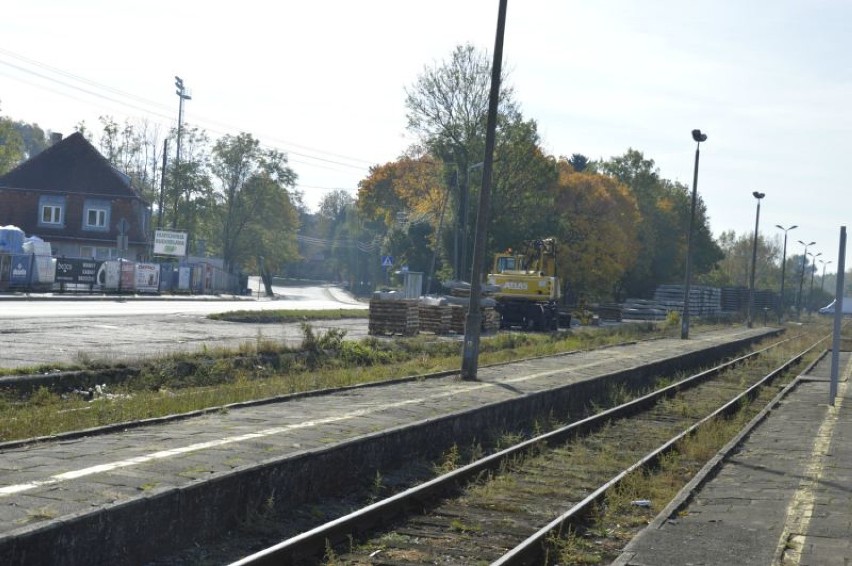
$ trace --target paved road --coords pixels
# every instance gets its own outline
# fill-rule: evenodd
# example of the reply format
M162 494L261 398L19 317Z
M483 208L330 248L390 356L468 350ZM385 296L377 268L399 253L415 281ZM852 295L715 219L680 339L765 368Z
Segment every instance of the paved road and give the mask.
M0 368L10 369L57 363L73 363L85 360L101 360L130 363L140 358L168 353L220 347L235 347L260 340L278 340L294 346L302 341L300 324L258 324L221 322L207 319L206 314L236 310L297 309L304 310L367 307L340 289L332 287L276 287L276 300L238 298L231 300L148 298L141 300L86 300L82 299L0 300ZM363 337L367 331L366 319L313 323L314 328L323 330L332 327L346 329L348 337Z

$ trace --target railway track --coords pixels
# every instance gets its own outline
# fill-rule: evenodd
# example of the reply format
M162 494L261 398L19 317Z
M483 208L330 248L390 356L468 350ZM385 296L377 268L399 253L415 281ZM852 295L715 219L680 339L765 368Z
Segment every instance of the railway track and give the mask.
M793 354L780 359L780 352L796 341L788 339L680 380L650 393L584 419L517 444L239 560L232 565L301 564L371 564L400 566L410 564L537 564L553 562L554 543L562 533L584 529L591 514L603 504L604 497L633 474L653 467L677 448L679 442L720 417L729 416L802 361L824 341L796 346ZM636 501L637 505L660 509L666 502Z

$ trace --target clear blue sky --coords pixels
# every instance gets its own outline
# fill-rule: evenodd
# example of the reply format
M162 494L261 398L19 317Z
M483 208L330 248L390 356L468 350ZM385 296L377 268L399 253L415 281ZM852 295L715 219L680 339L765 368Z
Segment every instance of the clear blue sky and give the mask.
M504 62L525 116L538 122L546 151L556 155L584 154L593 159L612 157L632 146L656 161L664 177L691 184L694 148L689 131L698 127L710 135L702 150L698 189L707 203L713 231L753 232L756 190L766 193L761 212L761 232L769 238L779 233L774 224L801 226L790 234L789 253L801 253L800 238L837 265L839 226L850 224L847 162L852 126L849 110L852 93L849 59L852 3L839 0L682 2L509 0ZM177 122L177 103L172 76L181 75L193 98L185 106L185 120L208 130L213 137L246 130L268 145L288 152L308 204L314 206L330 188L354 190L370 165L394 160L413 140L405 130L404 91L427 65L446 59L456 45L468 42L491 52L494 40L497 0L409 2L397 0L285 2L245 1L119 2L104 0L31 0L6 6L0 28L0 113L68 134L81 119L96 128L99 114L159 124L163 131Z

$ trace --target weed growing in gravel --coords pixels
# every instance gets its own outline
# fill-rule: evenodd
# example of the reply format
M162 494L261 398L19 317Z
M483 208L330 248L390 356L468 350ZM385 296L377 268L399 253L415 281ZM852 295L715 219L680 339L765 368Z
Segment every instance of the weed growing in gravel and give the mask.
M44 507L35 508L28 511L27 516L22 522L26 523L30 523L53 519L58 516L58 512L54 509L45 505Z
M385 488L384 484L384 480L379 470L377 470L370 489L371 493L371 499L375 501L379 500Z
M437 467L436 472L442 474L448 473L458 468L460 460L460 452L457 444L453 444L443 455L440 462Z

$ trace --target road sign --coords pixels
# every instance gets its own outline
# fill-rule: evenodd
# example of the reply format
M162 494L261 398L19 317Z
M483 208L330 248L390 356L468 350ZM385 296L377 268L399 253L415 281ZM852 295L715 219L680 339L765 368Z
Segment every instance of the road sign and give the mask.
M393 265L393 257L391 256L382 256L381 261L382 268L383 267L392 267Z

